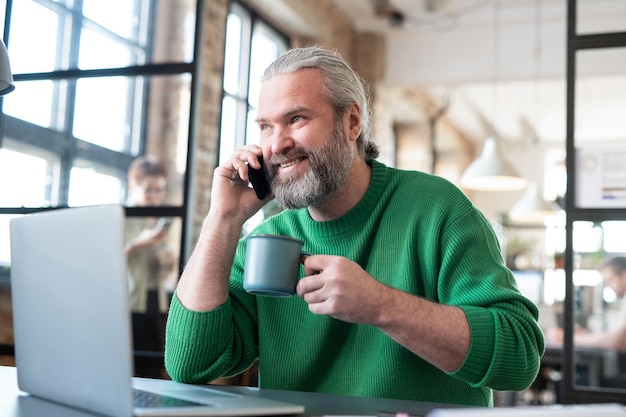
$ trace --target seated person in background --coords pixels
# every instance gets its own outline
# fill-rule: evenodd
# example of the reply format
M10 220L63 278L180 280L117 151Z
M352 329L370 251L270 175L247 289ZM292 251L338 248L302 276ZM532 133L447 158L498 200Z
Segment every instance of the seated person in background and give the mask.
M127 267L127 275L131 308L133 314L135 350L162 351L164 343L164 313L168 310L169 300L167 294L166 281L173 275L174 265L174 255L166 243L170 224L167 218L128 217L125 224ZM151 157L139 157L131 163L128 173L128 206L146 207L162 205L165 200L167 181L167 169L161 162Z
M165 357L167 371L174 380L190 383L208 383L216 378L242 373L258 359L259 387L268 388L487 406L494 404L492 390L524 390L535 380L544 346L535 305L519 293L511 271L506 268L496 236L489 223L458 188L442 178L420 172L393 169L376 160L378 149L370 137L371 124L368 93L361 79L337 53L314 47L291 50L271 64L263 75L257 122L261 134L260 146L245 145L214 171L210 208L197 243L178 284L168 315ZM248 184L248 165L258 168L261 154L267 163L273 196L286 210L264 221L253 233L291 236L305 241L303 249L314 254L304 259L304 274L297 286L297 296L278 298L250 295L242 287L246 240L239 240L243 223L271 199L259 200Z
M626 257L614 257L603 264L600 271L606 286L612 289L621 300L621 306L617 322L612 328L605 332L591 332L581 327L576 327L574 334L574 345L578 347L591 347L626 351ZM549 344L562 344L563 340L563 331L560 327L546 331L546 339Z

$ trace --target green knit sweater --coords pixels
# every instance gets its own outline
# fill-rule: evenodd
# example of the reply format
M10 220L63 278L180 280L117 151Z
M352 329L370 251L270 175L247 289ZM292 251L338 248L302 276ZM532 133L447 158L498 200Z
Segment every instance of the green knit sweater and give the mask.
M326 222L313 221L305 209L282 212L260 225L254 232L291 236L305 241L303 250L316 254L340 255L355 261L377 280L397 289L445 304L458 306L466 313L471 333L470 350L463 364L455 372L443 372L409 351L372 326L346 323L329 317L312 314L303 300L296 295L286 298L258 297L245 293L242 287L245 241L240 241L232 268L229 301L211 312L195 312L185 309L175 296L171 304L166 333L165 366L173 379L190 383L208 383L216 378L241 373L259 359L259 386L269 388L486 406L492 404L492 390L522 390L529 386L536 376L544 346L543 337L537 323L537 308L517 291L513 276L503 263L499 244L488 221L457 188L444 179L419 172L396 170L374 161L369 189L358 205L341 218ZM439 320L435 316L423 320Z

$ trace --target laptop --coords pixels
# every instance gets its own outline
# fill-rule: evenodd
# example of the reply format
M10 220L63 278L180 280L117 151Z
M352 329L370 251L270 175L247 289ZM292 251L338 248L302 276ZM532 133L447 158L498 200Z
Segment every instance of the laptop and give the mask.
M91 412L117 417L138 416L198 416L227 415L250 416L296 414L304 412L304 406L261 398L253 391L244 395L230 393L205 385L184 384L165 379L133 378L132 326L125 269L124 238L124 207L117 205L102 205L45 211L13 219L10 224L12 301L13 307L15 355L19 389L34 396ZM134 404L134 391L148 393L141 396L156 397L155 404L140 406Z

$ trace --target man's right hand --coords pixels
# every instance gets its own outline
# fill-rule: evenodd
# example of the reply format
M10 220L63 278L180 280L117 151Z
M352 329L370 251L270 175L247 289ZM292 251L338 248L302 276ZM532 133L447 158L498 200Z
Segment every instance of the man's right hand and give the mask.
M249 145L237 150L226 163L215 169L212 188L210 210L204 221L198 241L177 285L176 296L186 308L197 311L207 311L216 309L227 301L229 294L228 282L236 248L240 237L243 224L272 198L270 194L263 200L258 199L254 190L248 186L248 163L255 167L260 167L258 158L262 153L260 146Z
M262 200L258 199L253 189L249 187L249 164L255 168L260 168L259 158L262 154L261 148L255 145L248 145L237 150L226 163L215 169L212 189L210 214L213 218L217 218L228 221L234 219L242 225L264 205L272 199L271 194Z

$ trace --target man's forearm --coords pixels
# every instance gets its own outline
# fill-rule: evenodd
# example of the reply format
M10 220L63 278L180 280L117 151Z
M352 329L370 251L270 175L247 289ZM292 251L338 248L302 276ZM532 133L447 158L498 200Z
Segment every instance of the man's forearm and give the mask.
M469 325L463 311L456 307L437 304L415 296L391 289L395 301L389 304L390 307L385 314L384 323L377 326L393 339L422 358L443 370L448 372L456 370L463 362L469 349L470 339Z
M230 222L213 219L209 220L211 214L209 213L202 230L200 237L186 266L179 281L176 291L178 299L186 308L196 311L206 311L213 310L225 303L228 298L228 282L233 259L241 231L241 225Z

